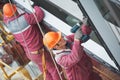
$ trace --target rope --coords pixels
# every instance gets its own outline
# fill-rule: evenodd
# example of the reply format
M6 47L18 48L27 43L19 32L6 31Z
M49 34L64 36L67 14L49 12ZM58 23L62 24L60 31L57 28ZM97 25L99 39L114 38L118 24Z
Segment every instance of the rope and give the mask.
M44 51L43 49L42 58L42 64L43 72L43 76L44 80L46 80L46 69L47 71L46 64L46 63Z
M21 34L23 41L25 44L26 48L28 52L28 53L30 53L29 48L28 50L27 44L24 37L23 33L21 31L20 35ZM9 2L11 5L12 11L14 12L13 8L12 7L12 2L9 0ZM21 25L18 21L17 17L16 19L17 19L18 26L20 26L21 28L20 24ZM14 14L15 18L16 16L16 14ZM28 54L30 57L32 57L30 56L32 55ZM34 75L36 74L32 71ZM22 57L21 53L20 56ZM21 29L19 27L17 28ZM29 67L31 66L29 65L28 65ZM24 61L23 59L22 61Z
M14 13L15 13L12 6L12 2L9 0L10 5L11 3L11 8ZM20 25L20 24L17 19L18 26L21 26ZM23 34L21 32L21 34L23 38ZM16 17L16 14L13 15ZM21 57L22 57L21 53L20 56ZM23 58L22 61L23 62L24 62ZM23 40L25 41L24 37ZM16 46L15 47L17 50ZM20 27L18 27L18 28L19 28Z
M1 63L7 67L12 70L14 70L14 72L19 73L17 70L15 70L11 67L5 63L1 61L0 62ZM10 0L9 0L10 4L12 4ZM12 9L14 12L13 8ZM20 75L22 76L21 73ZM12 5L11 6L12 8ZM4 30L3 29L3 31L4 31Z
M59 70L55 61L51 51L50 52L49 48L47 48L50 54L55 66L59 76L61 80L62 80L62 78L60 74ZM41 32L43 37L44 37L44 34L41 27L40 26L36 16L35 13L32 12L35 18L36 21L39 28ZM28 53L30 53L29 48L28 50L27 44L25 40L24 35L21 33L23 40L27 49ZM29 0L28 0L29 2L30 7L31 6L32 11L33 11L33 8L32 7ZM19 27L20 25L20 24L17 19L18 25ZM10 4L12 5L11 1L9 0ZM16 17L16 14L13 15ZM14 11L14 10L13 9L13 11ZM31 58L31 55L30 56Z
M59 70L56 63L52 54L52 50L51 52L50 50L47 46L47 48L50 54L52 59L57 71L59 76L61 80L63 80ZM32 12L38 25L43 37L44 37L44 33L43 33L42 29L39 24L36 16L33 12L33 8L32 7L30 3L30 0L28 0L29 2L30 7L31 6Z

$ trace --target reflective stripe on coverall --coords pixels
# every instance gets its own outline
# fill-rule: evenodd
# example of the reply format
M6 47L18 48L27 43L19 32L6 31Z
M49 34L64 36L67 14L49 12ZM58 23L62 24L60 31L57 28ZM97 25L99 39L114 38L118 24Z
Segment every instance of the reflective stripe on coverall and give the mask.
M74 41L74 37L74 35L73 35L66 36L67 39L69 43L73 42L73 40L74 42L71 46L70 45L71 49L57 50L53 50L53 52L55 55L55 59L58 64L62 66L60 67L63 67L65 70L68 80L100 80L100 77L93 72L92 69L93 71L92 66L92 64L89 57L86 55L84 51L82 45L81 47L81 43L80 41Z
M42 55L41 53L37 54L31 54L31 52L37 51L42 48L43 48L42 35L36 23L36 21L33 14L23 13L25 14L20 15L16 17L8 18L4 17L4 21L7 25L8 29L12 32L15 38L23 47L25 51L28 58L37 64L40 70L43 71L42 68L42 61L41 59ZM47 69L47 74L46 72L47 79L45 80L60 80L59 76L55 67L52 60L50 55L49 52L45 51L46 63ZM44 17L44 13L41 8L40 8L37 6L34 7L35 11L35 14L37 18L37 19L40 23L42 21ZM27 43L24 43L23 37L24 35L25 42ZM27 49L28 47L29 51ZM21 34L22 32L22 36Z

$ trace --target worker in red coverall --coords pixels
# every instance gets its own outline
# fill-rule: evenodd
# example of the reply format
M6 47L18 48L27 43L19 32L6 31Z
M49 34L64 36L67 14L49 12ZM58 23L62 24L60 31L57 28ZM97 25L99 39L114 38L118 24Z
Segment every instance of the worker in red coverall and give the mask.
M89 35L91 33L91 29L88 25L84 24L83 24L81 28L77 30L75 34L72 34L68 36L65 37L67 38L63 38L61 34L61 32L50 32L46 33L43 39L44 43L44 45L50 49L52 49L54 54L55 54L55 59L58 64L63 68L65 69L66 75L68 80L101 80L101 78L96 74L98 73L94 73L92 68L92 64L90 59L86 54L81 45L82 43L88 41L85 39L83 39L83 35Z
M18 14L16 7L14 4L13 4L8 3L3 6L4 21L6 24L11 33L13 34L16 40L17 41L22 45L25 51L27 56L29 59L37 64L41 72L42 71L43 73L42 62L42 58L41 60L42 54L44 52L46 60L46 68L47 66L46 75L46 80L60 80L59 76L55 67L52 60L50 54L46 51L48 50L45 50L43 51L44 47L43 45L42 38L43 38L38 26L36 23L36 21L34 15L29 13ZM34 12L36 16L38 21L40 22L42 21L44 17L44 13L42 9L40 7L36 6L34 6L34 8L35 12Z

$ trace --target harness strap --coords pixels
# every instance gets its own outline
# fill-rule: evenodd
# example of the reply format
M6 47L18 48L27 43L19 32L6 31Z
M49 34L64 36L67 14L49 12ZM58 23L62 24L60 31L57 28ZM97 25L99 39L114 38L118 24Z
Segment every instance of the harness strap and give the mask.
M43 76L44 80L46 80L46 70L47 72L46 66L46 62L45 57L44 50L43 48L42 59L42 64L43 72Z

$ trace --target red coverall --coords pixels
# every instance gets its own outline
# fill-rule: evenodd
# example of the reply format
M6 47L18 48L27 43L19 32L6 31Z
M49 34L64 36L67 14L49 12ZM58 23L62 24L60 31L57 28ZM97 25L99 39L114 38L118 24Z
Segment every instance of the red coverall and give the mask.
M13 34L15 38L23 47L25 51L28 58L32 61L36 63L41 71L43 72L42 65L42 61L41 59L42 55L41 53L37 54L32 54L31 52L37 51L41 49L42 47L43 49L43 45L42 38L43 38L41 33L36 23L36 21L33 14L25 13L24 14L18 15L19 16L9 18L4 16L4 21L6 24L8 28ZM46 63L47 70L46 74L47 78L46 80L60 80L59 76L58 75L57 71L54 65L50 55L47 51L43 52L45 53ZM36 15L38 21L40 22L42 21L44 17L44 13L40 7L36 6L34 7L35 11L35 15ZM23 38L24 36L24 40Z
M75 41L74 40L74 35L68 35L70 36L66 36L68 42L71 44L70 49L58 50L53 50L53 53L56 54L55 59L58 64L65 69L65 70L68 80L101 80L101 78L96 74L91 70L93 70L92 68L92 64L89 57L86 55L84 51L82 46L81 45L81 41ZM72 42L74 41L74 43Z

